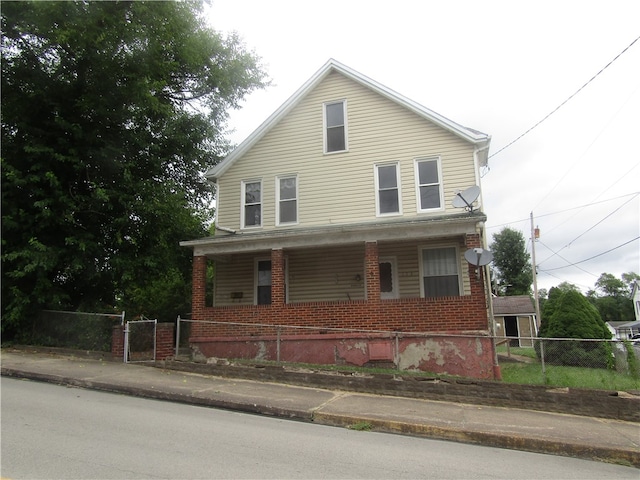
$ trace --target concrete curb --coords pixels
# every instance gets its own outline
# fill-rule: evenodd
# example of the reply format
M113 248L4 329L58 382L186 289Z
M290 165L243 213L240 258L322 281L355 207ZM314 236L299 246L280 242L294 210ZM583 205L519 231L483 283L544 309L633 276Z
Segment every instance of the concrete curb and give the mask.
M600 461L608 463L630 465L640 469L640 455L637 451L631 450L596 447L584 444L569 444L546 440L526 438L513 435L466 431L453 428L444 428L430 425L412 424L403 422L318 412L314 416L314 421L322 424L348 428L359 423L368 423L373 431L410 435L439 440L454 441L460 443L479 445L545 454Z
M32 372L28 372L2 367L0 371L0 375L13 378L25 379L60 385L128 395L142 398L167 401L222 409L299 420L309 422L313 421L313 415L311 411L288 409L252 403L233 402L220 399L215 399L195 396L190 394L184 394L173 392L165 392L151 388L117 385L107 382L85 380L55 375Z
M576 443L572 444L547 440L527 438L513 435L461 430L456 428L446 428L430 425L369 418L365 415L356 416L327 413L319 409L303 410L277 407L266 405L202 397L174 392L165 392L151 388L124 386L101 381L85 380L63 376L34 372L27 372L12 368L0 367L0 374L7 377L31 380L145 398L242 412L348 428L357 424L368 423L374 431L410 435L434 439L501 448L513 449L537 453L559 455L633 466L640 469L640 452L632 450L596 447L589 445Z

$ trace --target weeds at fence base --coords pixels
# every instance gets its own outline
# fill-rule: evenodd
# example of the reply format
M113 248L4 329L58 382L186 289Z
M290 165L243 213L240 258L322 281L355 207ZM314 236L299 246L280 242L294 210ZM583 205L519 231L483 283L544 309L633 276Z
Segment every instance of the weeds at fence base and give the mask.
M545 385L558 387L585 388L623 391L640 390L640 380L629 375L606 369L547 365L546 370L546 383L541 372L540 365L536 363L527 364L513 363L506 363L501 366L503 382L510 383L532 385Z

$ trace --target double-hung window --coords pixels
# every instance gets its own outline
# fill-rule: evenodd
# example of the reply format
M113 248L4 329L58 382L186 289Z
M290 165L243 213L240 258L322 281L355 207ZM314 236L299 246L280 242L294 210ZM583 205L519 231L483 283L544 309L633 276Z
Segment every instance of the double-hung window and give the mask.
M298 185L297 178L294 174L290 176L281 176L276 178L277 212L277 225L290 224L295 224L298 220Z
M440 170L440 162L439 158L427 158L423 159L416 159L415 164L416 190L417 196L417 204L418 212L422 212L441 209L443 206L443 193Z
M460 295L459 261L456 247L445 247L443 248L426 248L421 250L421 259L422 263L421 267L422 281L422 294L427 298L449 296L456 296Z
M347 150L347 143L346 100L334 102L324 104L324 149L325 153L339 152Z
M375 170L376 198L376 208L378 216L399 214L401 211L401 203L399 173L399 165L397 164L376 165Z
M262 227L262 184L261 180L254 180L250 181L242 181L242 194L241 223L243 228Z

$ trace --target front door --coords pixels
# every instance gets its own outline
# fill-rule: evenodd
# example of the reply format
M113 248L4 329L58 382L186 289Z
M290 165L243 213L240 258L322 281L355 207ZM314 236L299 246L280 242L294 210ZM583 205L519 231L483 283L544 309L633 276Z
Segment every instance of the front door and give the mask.
M395 257L381 257L379 261L380 289L380 295L381 299L389 299L398 298L399 291L398 286L397 269Z

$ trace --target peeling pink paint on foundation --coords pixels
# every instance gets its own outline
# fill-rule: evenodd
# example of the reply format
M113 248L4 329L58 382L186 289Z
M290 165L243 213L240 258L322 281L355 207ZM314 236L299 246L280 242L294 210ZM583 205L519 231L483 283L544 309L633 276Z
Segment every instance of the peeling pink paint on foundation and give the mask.
M234 359L242 358L247 359L322 364L338 364L360 366L380 362L395 364L401 370L421 370L435 373L487 379L495 379L495 370L493 364L493 343L489 337L473 336L414 336L396 339L381 335L343 334L316 334L312 335L281 336L279 348L276 336L228 337L209 337L191 338L190 342L194 349L206 357Z

